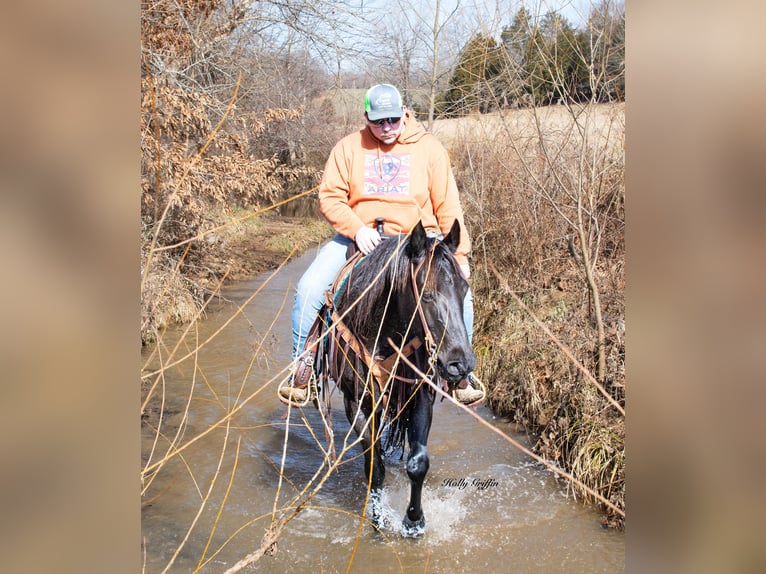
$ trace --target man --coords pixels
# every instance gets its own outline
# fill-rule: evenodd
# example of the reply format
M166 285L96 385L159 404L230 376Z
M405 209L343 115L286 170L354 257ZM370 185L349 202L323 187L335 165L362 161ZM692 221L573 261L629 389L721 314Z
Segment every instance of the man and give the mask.
M333 149L326 164L319 192L319 210L336 231L335 237L323 247L298 283L292 314L293 344L293 360L297 359L303 350L307 335L324 300L324 294L345 262L348 245L353 242L366 255L373 251L382 239L375 227L375 218L383 216L385 234L409 233L419 220L429 233L446 236L456 218L460 222L461 234L455 257L466 280L470 274L468 259L471 244L464 222L458 191L447 152L434 136L426 131L403 104L400 92L391 84L378 84L371 87L364 96L366 127L341 139ZM456 398L467 405L483 400L485 393L470 374L469 379L456 392ZM279 388L279 394L284 402L303 405L308 397L309 389L290 385ZM470 341L473 327L473 300L470 288L464 302L464 318Z

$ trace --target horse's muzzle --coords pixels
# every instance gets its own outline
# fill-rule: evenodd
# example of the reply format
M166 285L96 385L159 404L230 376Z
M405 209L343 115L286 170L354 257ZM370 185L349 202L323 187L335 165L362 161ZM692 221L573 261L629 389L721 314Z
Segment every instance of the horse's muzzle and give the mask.
M439 361L438 365L441 378L450 384L454 384L464 379L475 369L476 363L475 355L471 354L470 356L457 360L453 360L446 363Z

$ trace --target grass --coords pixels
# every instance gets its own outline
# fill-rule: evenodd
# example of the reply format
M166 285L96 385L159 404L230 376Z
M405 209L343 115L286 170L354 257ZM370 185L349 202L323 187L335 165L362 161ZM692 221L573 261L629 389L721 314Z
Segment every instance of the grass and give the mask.
M271 214L252 216L252 211L237 209L230 212L221 211L212 215L210 228L215 230L193 244L194 259L186 258L187 251L175 262L170 255L162 254L152 259L141 301L142 319L141 338L143 342L156 341L159 333L169 325L187 323L194 319L206 300L216 295L220 284L245 279L278 267L287 255L294 251L300 252L331 237L332 229L324 222L312 217L281 217Z

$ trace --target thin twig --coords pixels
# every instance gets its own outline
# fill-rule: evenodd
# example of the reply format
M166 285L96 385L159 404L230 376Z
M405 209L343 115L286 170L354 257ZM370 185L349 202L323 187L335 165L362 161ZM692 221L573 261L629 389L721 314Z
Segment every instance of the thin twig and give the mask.
M238 463L241 443L241 435L237 441L237 447L235 453L235 457L229 481L222 501L220 505L205 547L194 571L195 574L199 571L202 566L204 559L220 520L233 483Z
M221 455L219 459L215 474L213 476L207 492L192 522L189 527L185 536L174 552L170 560L161 574L168 572L188 540L202 513L213 490L216 480L219 475L228 442L230 428L227 424Z

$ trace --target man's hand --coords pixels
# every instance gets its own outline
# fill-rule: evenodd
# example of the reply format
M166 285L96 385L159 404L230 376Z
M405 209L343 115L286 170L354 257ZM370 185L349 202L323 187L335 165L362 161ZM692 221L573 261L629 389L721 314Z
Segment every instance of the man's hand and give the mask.
M379 234L375 229L368 227L363 227L358 230L355 237L355 241L360 251L365 255L367 255L373 251L377 245L381 242L381 238Z
M470 276L470 268L468 263L464 263L466 264L459 264L459 267L465 279L468 280Z

